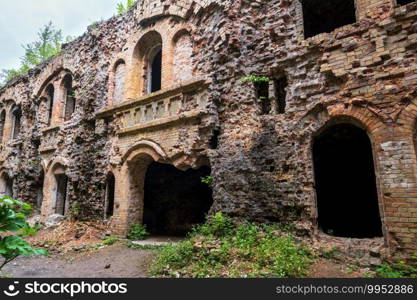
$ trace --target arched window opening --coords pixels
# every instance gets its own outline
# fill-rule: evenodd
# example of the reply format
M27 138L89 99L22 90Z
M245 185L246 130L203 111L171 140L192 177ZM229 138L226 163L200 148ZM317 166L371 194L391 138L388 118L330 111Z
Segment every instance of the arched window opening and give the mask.
M7 176L6 177L5 179L6 181L5 195L10 197L14 197L14 179Z
M149 87L148 91L151 93L161 90L162 82L162 50L159 46L154 54L150 57L149 64L149 76L148 74L149 82L148 80Z
M47 110L47 122L48 126L51 125L52 115L53 117L53 111L54 99L55 89L53 85L51 84L50 83L46 89L47 99L48 112Z
M114 175L111 173L107 176L106 185L106 197L105 201L106 213L106 218L108 219L112 217L114 213L115 195L115 179Z
M17 107L12 110L12 139L15 140L19 138L20 137L21 129L21 121L22 113L20 108L18 107Z
M66 121L70 120L72 116L75 111L76 102L73 87L73 83L71 75L66 75L64 78L63 82L64 88L65 104L64 117L65 121Z
M0 114L0 143L3 143L4 136L4 132L6 119L6 112L4 109Z
M115 68L114 77L114 85L113 100L113 104L117 104L122 102L124 97L125 77L126 70L126 66L125 61L122 60L118 61Z
M382 236L382 225L379 210L375 171L371 142L366 132L359 127L346 123L330 126L314 139L313 151L318 211L318 224L323 232L335 236L355 238L370 238Z

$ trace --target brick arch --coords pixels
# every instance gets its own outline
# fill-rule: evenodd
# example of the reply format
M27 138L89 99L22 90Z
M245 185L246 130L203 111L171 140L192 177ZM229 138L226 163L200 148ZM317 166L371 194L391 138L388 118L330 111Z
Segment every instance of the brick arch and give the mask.
M129 73L127 76L128 80L128 84L126 89L127 93L127 98L136 99L147 93L147 71L148 57L152 49L156 46L160 46L162 49L162 56L165 57L165 46L166 42L160 32L154 28L142 32L136 43L131 54L131 59L129 67ZM166 73L168 73L163 64L162 69L162 86L164 86L164 77Z
M309 128L310 134L308 152L305 154L311 167L308 168L308 177L310 177L313 183L315 182L313 148L314 138L331 126L342 123L348 123L357 126L366 132L371 143L375 171L377 191L380 214L383 225L383 230L386 240L388 241L385 218L386 214L386 210L383 193L384 193L384 188L381 179L381 167L379 163L380 159L379 146L385 139L384 135L388 130L387 125L382 122L374 113L363 107L353 105L338 104L334 105L331 105L321 111L326 113L319 116L322 116L314 120ZM313 201L311 215L314 220L317 220L318 213L317 210L317 196L315 192L311 195L313 196Z
M122 158L122 166L119 168L114 168L113 173L115 177L115 208L114 215L112 219L112 227L117 231L124 234L128 228L134 223L142 222L144 205L144 185L146 173L149 165L155 161L165 161L166 155L162 148L153 141L146 140L142 140L126 151Z
M149 140L141 140L135 144L131 147L123 154L122 159L122 163L129 162L133 160L138 156L145 154L149 156L155 161L163 161L167 160L167 156L165 152L162 147L157 144L156 142Z

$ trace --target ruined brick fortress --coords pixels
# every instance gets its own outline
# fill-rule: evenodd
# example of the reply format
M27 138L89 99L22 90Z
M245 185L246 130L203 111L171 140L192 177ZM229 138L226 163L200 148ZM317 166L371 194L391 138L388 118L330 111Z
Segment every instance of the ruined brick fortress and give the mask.
M363 239L380 238L392 251L417 252L417 1L388 0L141 0L128 13L90 26L85 34L64 47L60 54L3 87L0 91L0 192L34 204L44 220L55 214L75 217L82 220L106 220L116 232L124 233L133 223L145 223L154 234L184 234L194 224L202 222L207 213L221 211L232 216L254 221L288 223L304 234ZM212 174L213 186L202 183L202 179Z

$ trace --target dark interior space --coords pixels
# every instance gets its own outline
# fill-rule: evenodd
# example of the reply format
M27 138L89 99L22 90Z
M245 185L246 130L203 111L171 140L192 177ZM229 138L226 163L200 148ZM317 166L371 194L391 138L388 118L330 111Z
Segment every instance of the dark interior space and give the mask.
M144 213L144 223L151 234L158 235L162 235L183 236L190 232L194 225L204 223L205 218L211 207L213 202L212 197L212 190L208 185L201 182L201 178L210 175L211 171L209 167L203 167L197 170L180 171L173 166L154 162L149 167L147 171L145 182Z
M161 86L162 66L162 49L161 51L160 49L153 59L151 66L151 93L161 90Z
M259 100L261 107L261 113L264 115L269 114L271 110L271 102L269 98L269 82L265 82L261 81L263 82L254 82L255 86L256 96Z
M302 0L304 24L305 39L323 33L327 33L331 32L337 28L350 24L356 23L356 17L355 0Z
M287 92L286 90L288 85L287 78L284 76L274 80L275 93L276 103L276 113L279 114L283 114L285 113L287 104L286 103Z
M66 175L64 174L57 174L56 177L57 190L56 191L56 213L61 215L65 215L66 211L67 201L67 191L68 179Z
M327 234L341 237L360 238L370 238L382 236L382 226L379 211L373 156L370 140L365 131L351 124L338 124L327 129L315 139L313 150L316 181L318 212L318 221L320 229Z
M42 171L37 182L37 189L36 208L40 211L42 206L43 200L43 195L44 177L44 172Z
M72 116L75 111L76 102L74 93L73 84L72 78L71 75L66 75L64 78L64 87L66 96L65 111L65 121L70 120Z
M115 179L114 175L111 173L107 176L106 185L106 217L109 218L113 216L114 212L115 189Z
M55 90L53 85L51 84L49 84L46 90L48 98L48 111L47 113L48 115L47 122L49 126L51 124L52 116L54 101L54 96Z
M397 4L401 6L404 5L406 5L410 3L416 2L417 0L397 0Z
M14 196L14 179L7 176L5 178L6 187L5 188L5 195L13 198Z

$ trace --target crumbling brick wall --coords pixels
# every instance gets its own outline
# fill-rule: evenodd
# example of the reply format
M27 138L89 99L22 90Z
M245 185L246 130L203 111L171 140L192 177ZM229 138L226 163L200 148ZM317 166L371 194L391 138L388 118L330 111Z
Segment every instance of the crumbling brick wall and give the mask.
M341 120L357 124L367 132L372 142L378 189L379 206L387 244L393 249L416 251L417 218L415 130L416 126L416 18L417 2L399 7L394 0L356 1L356 23L305 40L304 35L302 4L299 0L175 1L142 1L124 16L118 16L89 28L88 32L64 48L61 54L12 82L0 91L0 103L7 110L15 103L22 107L24 124L19 141L4 141L1 152L2 170L14 179L16 197L34 203L34 196L39 186L39 178L56 163L64 164L70 181L68 193L73 212L80 218L102 219L105 214L105 184L108 171L114 172L116 184L114 227L122 231L141 217L141 204L129 178L135 171L140 178L147 167L129 169L129 164L137 164L140 158L169 163L183 169L210 164L214 181L214 203L212 211L221 210L233 216L264 222L291 223L308 235L318 233L315 184L312 145L314 138L323 128ZM72 74L77 103L75 114L70 121L64 123L58 113L55 126L49 127L42 120L46 110L40 96L48 83L63 72ZM287 79L285 113L264 113L254 85L240 79L253 74ZM150 95L146 95L144 71L146 64L138 59L147 45L146 36L156 36L154 32L160 34L163 47L162 90ZM125 76L120 75L115 68L122 59L126 65ZM113 81L125 77L124 92L116 91L119 86ZM122 93L124 101L118 103L117 99ZM173 38L183 32L188 34Z

